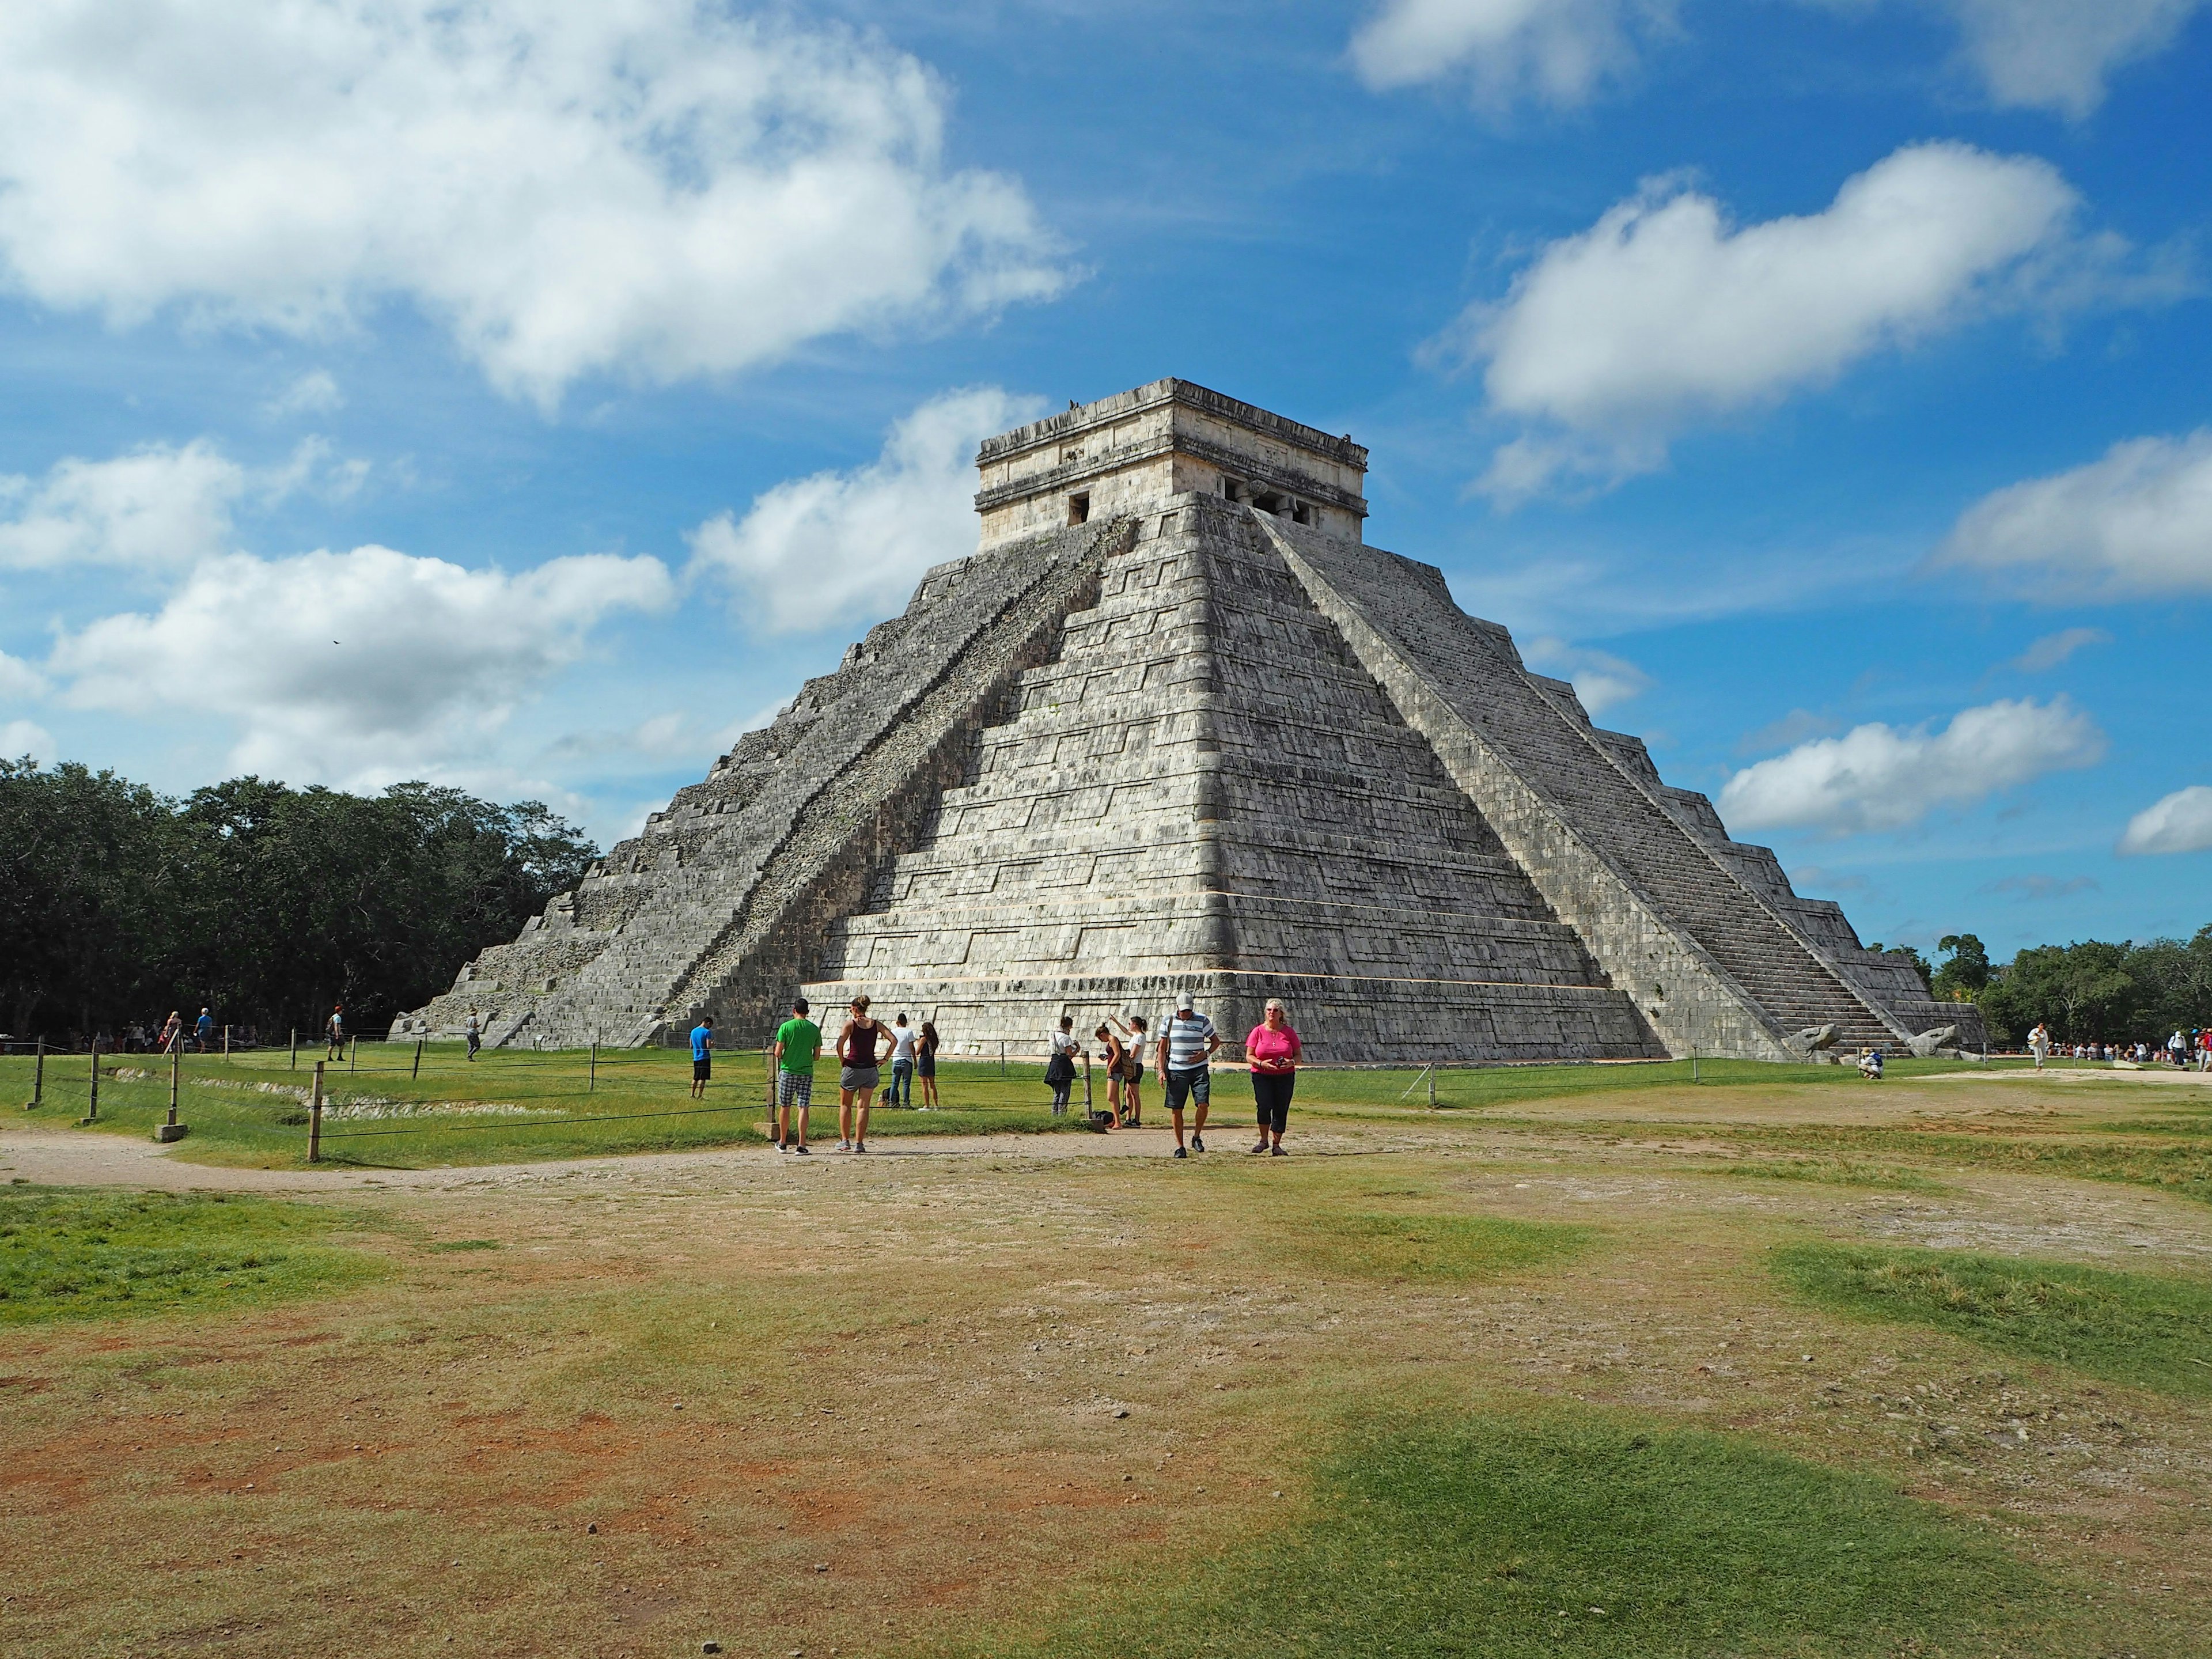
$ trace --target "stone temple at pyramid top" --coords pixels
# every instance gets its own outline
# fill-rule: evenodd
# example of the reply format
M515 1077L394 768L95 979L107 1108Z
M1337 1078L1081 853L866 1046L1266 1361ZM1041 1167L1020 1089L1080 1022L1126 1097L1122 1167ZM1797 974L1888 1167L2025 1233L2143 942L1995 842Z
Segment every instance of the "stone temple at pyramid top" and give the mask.
M1183 380L1163 380L988 440L979 453L978 551L926 573L903 614L875 627L765 729L752 732L509 943L486 951L394 1035L456 1034L476 1011L491 1043L668 1042L711 1012L727 1047L763 1041L796 993L831 1012L865 992L878 1012L934 1021L950 1054L1038 1054L1064 1014L1086 1032L1110 1015L1160 1017L1188 990L1232 1042L1279 996L1317 1062L1428 1063L1711 1055L1785 1060L1818 1046L1978 1041L1972 1006L1936 1004L1909 965L1864 948L1836 904L1797 896L1770 850L1734 842L1705 796L1667 786L1638 738L1595 726L1568 684L1529 671L1504 629L1461 611L1438 569L1365 544L1362 447Z
M1020 428L983 442L977 460L981 484L976 498L982 547L1042 531L1155 508L1175 495L1189 494L1245 503L1333 536L1358 540L1367 509L1362 492L1368 452L1348 436L1335 437L1182 380L1166 379Z

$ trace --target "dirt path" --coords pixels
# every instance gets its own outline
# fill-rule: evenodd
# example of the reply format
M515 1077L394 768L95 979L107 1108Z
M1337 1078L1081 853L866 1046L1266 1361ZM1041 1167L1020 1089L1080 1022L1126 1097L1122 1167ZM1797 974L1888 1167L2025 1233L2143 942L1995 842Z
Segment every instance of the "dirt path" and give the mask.
M764 1146L742 1146L512 1164L403 1169L266 1170L186 1162L148 1139L115 1133L0 1127L0 1181L16 1179L57 1186L122 1186L172 1191L333 1192L366 1188L442 1189L483 1185L511 1186L580 1178L648 1180L783 1163L799 1168L802 1161ZM1106 1133L912 1137L874 1141L862 1161L982 1158L1047 1161L1074 1158L1169 1157L1173 1145L1165 1125ZM1291 1146L1303 1156L1399 1151L1436 1144L1434 1137L1317 1133L1291 1138ZM1251 1131L1240 1121L1212 1135L1208 1155L1244 1155ZM817 1140L812 1162L853 1162L853 1157Z

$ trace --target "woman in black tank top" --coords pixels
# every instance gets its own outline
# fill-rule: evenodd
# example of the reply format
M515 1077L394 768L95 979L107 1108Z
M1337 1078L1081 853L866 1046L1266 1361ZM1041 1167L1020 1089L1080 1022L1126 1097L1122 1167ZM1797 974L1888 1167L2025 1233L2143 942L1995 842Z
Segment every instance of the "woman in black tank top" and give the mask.
M884 1029L868 1015L869 999L864 994L852 1000L850 1016L837 1041L836 1050L841 1060L840 1150L864 1154L866 1128L873 1095L879 1083L878 1039Z

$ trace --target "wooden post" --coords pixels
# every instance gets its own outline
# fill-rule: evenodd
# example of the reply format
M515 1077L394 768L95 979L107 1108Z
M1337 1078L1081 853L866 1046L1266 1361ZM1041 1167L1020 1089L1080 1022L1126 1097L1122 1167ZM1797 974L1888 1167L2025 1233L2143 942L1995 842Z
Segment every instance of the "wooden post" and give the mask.
M91 1040L91 1059L89 1108L87 1116L80 1121L89 1123L96 1121L98 1114L99 1066L98 1038L95 1032Z
M424 1046L424 1039L418 1038L416 1047L412 1066L410 1073L410 1080L419 1079L419 1070Z
M349 1070L350 1073L357 1068L358 1035L351 1039L349 1049Z
M298 1049L298 1036L296 1028L292 1028L290 1042L290 1060L289 1069L296 1071Z
M1428 1104L1431 1110L1436 1109L1436 1081L1435 1068L1432 1065L1429 1069L1428 1082Z
M1091 1120L1092 1108L1092 1086L1090 1054L1086 1046L1084 1056L1085 1113L1086 1123Z
M590 1047L589 1073L587 1085L587 1093L595 1092L596 1082L596 1054L597 1044L595 1037L592 1042Z
M1000 1045L1000 1068L1002 1079L1006 1077L1007 1069L1006 1042L1002 1039Z
M227 1062L231 1056L231 1037L232 1027L227 1023L223 1028L223 1055Z
M29 1104L33 1109L42 1105L43 1091L43 1075L46 1045L42 1035L37 1041L37 1048L34 1069L34 1085L33 1099Z
M181 1079L181 1043L173 1054L172 1073L167 1124L173 1126L177 1123Z
M311 1164L319 1162L319 1144L324 1096L325 1062L317 1060L314 1064L310 1112L310 1133L308 1160Z

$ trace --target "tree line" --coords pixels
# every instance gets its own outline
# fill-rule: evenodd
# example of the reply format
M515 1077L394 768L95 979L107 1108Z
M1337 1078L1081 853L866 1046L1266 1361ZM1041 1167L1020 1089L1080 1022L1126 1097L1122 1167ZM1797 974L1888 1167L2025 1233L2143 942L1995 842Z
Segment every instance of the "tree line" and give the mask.
M344 1002L351 1030L373 1031L447 988L460 966L487 945L508 940L556 894L574 889L599 850L540 802L497 805L452 788L408 781L369 796L240 776L177 798L73 763L46 769L29 760L0 761L0 1019L8 1033L77 1042L181 1009L188 1024L205 1005L222 1024L258 1026L272 1042L291 1028L316 1030L335 1002Z
M1911 946L1888 946L1888 953L1911 962L1939 1000L1973 1001L1980 1009L1992 1043L2017 1048L2039 1022L2061 1043L2147 1042L2156 1047L2177 1029L2185 1034L2212 1025L2212 924L2185 941L2171 939L2114 943L2092 940L2022 949L2005 964L1992 964L1983 941L1971 933L1946 936L1938 942L1940 960L1932 966Z

